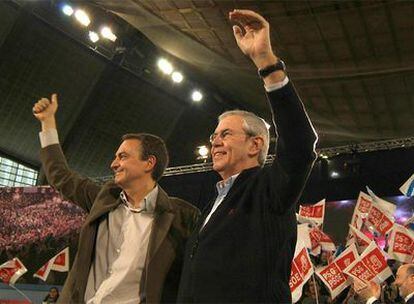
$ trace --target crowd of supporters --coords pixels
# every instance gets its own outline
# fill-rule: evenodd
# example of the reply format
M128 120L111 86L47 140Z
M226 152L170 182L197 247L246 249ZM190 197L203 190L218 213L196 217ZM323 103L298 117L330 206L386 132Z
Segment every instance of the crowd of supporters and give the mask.
M20 250L29 244L43 241L47 238L59 238L72 233L78 231L84 220L84 212L75 205L62 199L56 192L48 190L41 192L41 187L36 193L31 193L23 192L22 188L14 188L15 191L0 191L0 217L3 219L0 222L0 248L7 251L13 251Z
M317 304L315 303L324 304L365 304L367 300L360 299L354 289L352 284L343 291L334 299L332 299L329 291L318 277L316 274L304 285L302 296L298 303L299 304ZM397 287L392 283L394 282L397 270L401 263L391 259L386 262L393 272L393 276L389 277L386 281L381 284L381 295L380 302L386 304L394 304L405 303L399 294ZM331 253L324 251L323 250L319 256L311 256L312 261L315 268L326 266L328 264Z
M31 188L0 188L0 241L0 264L15 257L19 258L29 271L18 281L31 283L39 281L31 276L45 263L62 249L69 246L74 254L80 228L85 218L83 210L72 203L62 199L56 191L49 187L35 187ZM67 273L51 273L48 279L48 283L63 284Z

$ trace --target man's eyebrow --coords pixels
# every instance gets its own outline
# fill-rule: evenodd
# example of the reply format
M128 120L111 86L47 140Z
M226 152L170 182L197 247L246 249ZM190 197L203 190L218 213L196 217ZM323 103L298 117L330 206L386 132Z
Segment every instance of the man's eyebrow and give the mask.
M117 153L114 155L119 157L120 156L128 155L129 154L124 151L121 152Z

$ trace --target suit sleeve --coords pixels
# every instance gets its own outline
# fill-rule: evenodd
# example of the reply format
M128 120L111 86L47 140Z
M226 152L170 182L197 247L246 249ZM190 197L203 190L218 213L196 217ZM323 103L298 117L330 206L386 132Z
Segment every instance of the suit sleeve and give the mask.
M270 190L274 196L275 205L271 206L277 213L282 213L296 205L299 199L313 166L316 156L315 147L317 140L317 136L303 105L293 85L290 82L282 88L268 93L268 99L271 109L273 122L275 126L277 140L276 145L275 158L270 171L271 176L270 181Z
M41 149L40 158L49 184L58 190L62 195L88 212L89 212L95 199L101 188L101 187L89 179L81 176L77 173L71 170L68 165L60 145L58 144L54 144Z

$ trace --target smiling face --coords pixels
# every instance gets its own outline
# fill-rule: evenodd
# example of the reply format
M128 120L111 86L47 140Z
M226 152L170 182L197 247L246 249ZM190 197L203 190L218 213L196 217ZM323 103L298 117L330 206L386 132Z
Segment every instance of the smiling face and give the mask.
M243 129L243 120L240 116L232 115L223 118L219 123L214 133L214 138L211 143L212 147L211 152L213 164L213 169L220 174L223 179L226 179L233 175L238 173L245 169L258 166L258 154L260 150L257 150L256 144L253 137L249 136Z
M126 189L130 187L135 183L150 175L154 164L151 163L151 159L146 160L142 160L141 153L141 141L134 139L128 139L123 141L117 151L114 159L111 165L111 169L113 170L115 183L123 189Z

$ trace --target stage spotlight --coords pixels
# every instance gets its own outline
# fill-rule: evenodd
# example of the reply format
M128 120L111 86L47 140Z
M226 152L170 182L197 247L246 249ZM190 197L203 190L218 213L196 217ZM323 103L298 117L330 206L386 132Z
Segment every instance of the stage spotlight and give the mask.
M332 171L331 173L331 177L334 178L335 178L339 177L339 173L335 171Z
M207 146L204 145L202 146L197 147L197 153L198 155L197 160L204 160L204 161L208 159L209 152L210 152Z
M160 68L162 72L168 75L172 74L173 68L170 62L167 60L163 58L162 58L158 60L157 64L159 68Z
M115 42L117 38L117 36L113 34L112 30L108 27L106 26L101 29L101 34L104 38L108 39L113 42Z
M66 4L62 7L62 11L65 15L70 16L72 15L74 11L73 12L73 8L69 5Z
M181 83L183 79L183 75L179 72L176 71L172 73L172 80L176 83Z
M84 26L88 26L90 23L91 22L89 17L86 13L86 12L80 9L77 9L75 13L75 18Z
M92 31L89 31L89 39L94 43L98 41L99 40L99 36L96 32Z
M201 92L197 90L196 90L194 91L193 91L191 96L193 101L198 102L202 100L203 96Z

